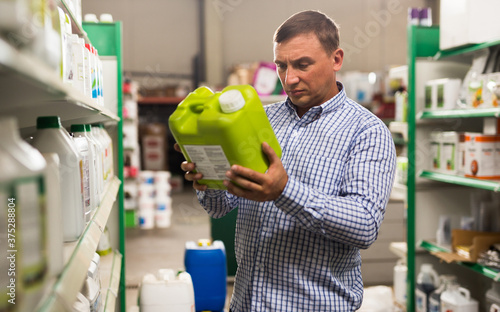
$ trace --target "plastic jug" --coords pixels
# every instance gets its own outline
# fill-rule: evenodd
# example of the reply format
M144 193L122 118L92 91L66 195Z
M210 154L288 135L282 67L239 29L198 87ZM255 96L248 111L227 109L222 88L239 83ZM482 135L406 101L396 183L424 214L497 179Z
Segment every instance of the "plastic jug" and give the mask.
M55 153L44 153L43 156L46 161L47 165L44 175L46 185L50 185L46 189L46 202L47 206L46 213L46 219L50 221L50 226L47 226L47 245L48 267L48 275L52 277L57 276L61 273L64 267L64 250L62 213L61 200L60 177L59 166L60 168L60 161L58 155Z
M186 272L181 272L176 276L173 270L169 269L160 269L156 275L148 274L143 277L139 291L139 303L141 312L193 312L195 308L194 294L193 285L190 274Z
M407 297L406 294L407 271L407 266L404 259L399 259L393 271L393 283L394 295L396 302L402 305L405 305Z
M2 245L0 267L4 272L0 279L0 285L4 290L0 295L0 309L21 305L21 309L28 311L34 309L29 300L18 300L29 293L33 294L39 291L46 276L48 263L46 251L47 245L46 233L47 221L44 214L46 208L45 195L45 183L43 173L46 167L45 159L39 152L21 139L18 130L17 121L13 118L0 118L0 199L4 206L0 210L0 241Z
M84 204L85 218L86 222L90 221L91 216L92 212L95 208L95 199L93 199L91 195L93 192L92 186L94 186L92 182L93 177L91 175L90 164L92 155L91 154L89 143L85 135L85 126L82 124L73 124L70 129L73 134L73 139L75 143L76 148L79 153L81 157L81 169L83 185L83 194Z
M500 282L493 282L491 287L486 293L486 303L487 311L494 312L500 312Z
M228 86L220 92L214 93L206 87L200 87L186 97L178 106L169 119L169 126L175 140L180 146L185 158L189 161L196 163L198 172L203 173L204 178L198 182L214 189L226 189L222 181L226 179L225 173L234 163L263 173L267 170L269 165L267 157L262 151L262 143L267 142L274 150L277 155L281 158L281 149L258 96L254 88L248 85Z
M186 242L185 260L184 258L186 270L192 277L195 294L196 311L223 311L226 298L227 288L227 272L225 248L222 241L217 240L212 243L207 239L196 242L192 241Z
M432 312L440 312L441 310L441 295L449 286L450 285L457 285L457 280L456 276L452 275L441 275L440 278L440 282L441 280L440 286L430 294L429 301L429 311Z
M417 277L417 282L415 292L415 312L428 312L429 302L429 294L433 291L438 287L439 279L438 275L431 264L422 264L420 271Z
M83 190L82 177L80 173L81 163L81 158L72 140L69 135L62 127L59 117L54 116L37 117L37 128L38 130L32 143L37 149L43 153L57 153L59 157L60 161L61 199L64 236L64 241L74 241L78 239L84 230L85 222L85 218L83 202Z
M451 284L442 294L441 297L441 311L452 312L478 312L479 306L477 301L470 297L470 293L467 289L460 287L456 284L455 285Z
M101 192L99 184L98 161L99 154L98 151L99 151L97 142L95 142L93 137L91 134L91 125L89 124L84 125L85 129L84 134L88 141L89 145L89 153L90 157L89 168L91 179L91 198L93 201L92 207L93 206L95 210L100 204L100 200Z
M96 173L96 177L97 193L96 197L98 197L97 201L97 205L100 205L100 201L101 201L104 195L104 181L103 168L104 148L99 139L95 137L92 131L92 126L89 124L85 125L86 129L86 135L88 139L92 142L95 150L95 165L94 165Z

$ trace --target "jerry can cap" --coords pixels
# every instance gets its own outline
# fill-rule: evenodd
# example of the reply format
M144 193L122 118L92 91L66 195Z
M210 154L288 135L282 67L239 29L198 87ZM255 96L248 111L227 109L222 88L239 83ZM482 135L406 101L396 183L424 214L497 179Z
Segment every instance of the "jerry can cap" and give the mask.
M237 111L242 108L245 104L245 100L243 97L242 93L238 90L230 90L223 92L219 97L219 101L221 109L224 113L231 113Z
M211 241L208 239L199 239L197 242L198 246L201 247L207 247L211 246Z

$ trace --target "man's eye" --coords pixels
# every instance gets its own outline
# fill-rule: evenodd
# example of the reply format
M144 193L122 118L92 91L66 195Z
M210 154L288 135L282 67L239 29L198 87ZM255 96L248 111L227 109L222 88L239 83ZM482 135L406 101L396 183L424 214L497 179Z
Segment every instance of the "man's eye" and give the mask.
M300 64L298 65L299 69L305 69L310 65L308 64Z
M282 64L276 64L277 69L281 70L286 69L286 65Z

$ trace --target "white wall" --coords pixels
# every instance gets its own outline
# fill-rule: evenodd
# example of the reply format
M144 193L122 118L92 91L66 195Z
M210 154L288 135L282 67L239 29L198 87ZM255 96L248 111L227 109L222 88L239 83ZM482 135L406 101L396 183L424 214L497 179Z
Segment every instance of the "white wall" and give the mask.
M258 60L272 61L272 37L276 28L287 18L294 13L306 9L316 9L325 13L334 19L340 27L341 47L346 51L343 71L354 70L369 71L384 70L387 66L406 64L406 40L407 8L412 7L437 6L437 1L413 0L355 0L343 1L321 0L251 0L207 0L215 7L223 26L223 48L224 68L226 72L233 64Z
M83 13L95 13L98 17L102 13L111 13L115 20L123 21L123 52L125 70L184 74L192 74L192 59L199 50L198 43L199 23L198 0L82 0Z
M205 48L207 55L207 78L209 83L214 84L224 83L229 69L235 64L244 62L265 61L272 61L272 37L276 28L287 18L294 13L306 9L318 9L329 15L340 25L341 45L346 52L343 70L378 71L387 69L391 65L406 64L406 31L408 7L432 6L435 21L440 1L434 0L228 0L204 0L206 9L204 30L207 37ZM190 74L192 70L192 58L199 51L198 42L198 0L83 0L83 13L112 13L115 19L124 21L124 70L146 71Z

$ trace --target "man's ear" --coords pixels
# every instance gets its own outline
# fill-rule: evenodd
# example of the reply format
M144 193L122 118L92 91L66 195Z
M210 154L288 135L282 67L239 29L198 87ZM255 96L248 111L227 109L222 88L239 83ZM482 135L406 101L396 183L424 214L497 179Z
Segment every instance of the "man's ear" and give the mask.
M343 62L344 52L341 48L337 48L332 54L332 59L334 63L333 65L335 71L339 71L341 69Z

